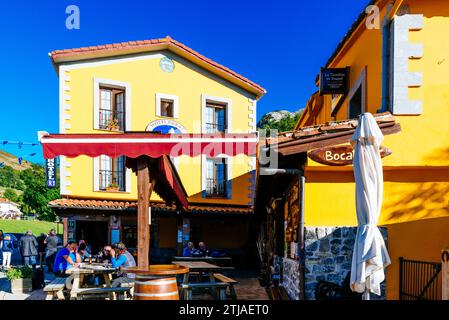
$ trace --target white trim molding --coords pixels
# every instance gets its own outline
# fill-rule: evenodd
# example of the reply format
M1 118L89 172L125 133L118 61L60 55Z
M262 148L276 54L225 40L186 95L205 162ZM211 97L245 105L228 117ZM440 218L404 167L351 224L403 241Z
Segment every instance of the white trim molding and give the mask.
M424 21L422 14L405 14L403 15L395 15L393 20L391 26L390 79L390 107L393 114L398 115L420 115L423 111L423 104L422 100L409 100L409 87L422 87L423 79L422 72L410 72L408 69L409 59L419 59L423 57L423 43L409 43L409 34L410 30L422 30Z
M366 65L362 70L359 76L356 81L355 81L348 94L347 101L347 114L349 119L350 111L350 103L353 97L360 87L361 89L361 103L362 101L361 109L361 113L367 112L366 111L366 86L367 88L366 77L367 70Z
M227 129L227 133L232 133L232 100L230 99L220 97L212 96L206 94L202 94L201 97L201 103L202 117L201 121L202 125L202 133L206 133L206 125L205 121L206 117L206 109L207 101L214 102L222 103L226 104L226 119L227 123L226 125Z
M93 101L94 108L94 121L93 128L97 130L99 129L99 120L100 98L100 86L104 86L123 89L125 90L125 131L131 131L131 86L129 83L115 80L105 79L94 77L94 103Z
M60 172L60 195L69 195L72 193L66 188L71 185L71 182L67 179L71 176L71 172L66 169L72 165L66 160L68 159L64 156L60 156L59 158L60 164L59 162Z
M254 100L249 98L248 101L249 99L250 104L248 108L249 113L248 117L249 119L248 124L250 128L249 129L249 133L254 132L256 132L257 109L257 100Z
M160 93L156 93L155 95L156 101L155 105L156 107L156 116L166 118L172 118L174 119L179 118L179 100L178 96L169 94ZM161 113L161 101L162 99L171 100L173 101L173 117L162 116Z

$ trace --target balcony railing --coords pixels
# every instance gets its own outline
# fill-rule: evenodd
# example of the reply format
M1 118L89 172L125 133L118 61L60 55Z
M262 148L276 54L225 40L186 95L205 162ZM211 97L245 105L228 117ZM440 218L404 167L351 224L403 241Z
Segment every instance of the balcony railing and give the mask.
M125 114L126 113L108 109L100 109L99 112L99 128L104 130L119 131L124 131L125 125L124 127L125 121Z
M211 178L207 178L206 181L206 196L209 197L225 197L227 193L226 185L226 181L218 181L215 179Z
M225 124L209 123L205 123L205 127L206 133L224 133L226 129L226 125Z

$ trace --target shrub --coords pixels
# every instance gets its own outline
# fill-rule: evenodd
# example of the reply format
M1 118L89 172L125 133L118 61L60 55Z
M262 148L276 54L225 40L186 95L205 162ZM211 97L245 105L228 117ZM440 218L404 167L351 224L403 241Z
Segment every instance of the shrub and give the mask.
M30 278L30 280L33 276L33 272L31 268L27 266L22 266L24 267L14 267L8 270L6 274L6 276L10 281L23 278Z

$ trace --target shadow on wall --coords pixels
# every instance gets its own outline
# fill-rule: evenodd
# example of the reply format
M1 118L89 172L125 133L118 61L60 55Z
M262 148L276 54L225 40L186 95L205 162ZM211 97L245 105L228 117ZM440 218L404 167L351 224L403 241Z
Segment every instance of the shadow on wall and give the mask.
M316 287L319 281L326 281L335 283L341 285L351 269L352 261L352 255L357 227L306 227L305 232L305 252L306 256L305 265L305 300L314 300ZM385 299L385 282L381 284L382 296L371 295L373 300L380 299ZM387 228L380 228L385 241L387 241Z
M397 183L391 185L393 191L388 194L384 194L384 202L382 210L381 223L386 224L421 219L440 217L449 215L449 168L445 167L439 168L426 167L419 169L400 170L388 173L388 180L386 175L385 184L392 182L404 182L403 184ZM449 161L449 148L436 151L425 159L431 161L440 160L445 160Z

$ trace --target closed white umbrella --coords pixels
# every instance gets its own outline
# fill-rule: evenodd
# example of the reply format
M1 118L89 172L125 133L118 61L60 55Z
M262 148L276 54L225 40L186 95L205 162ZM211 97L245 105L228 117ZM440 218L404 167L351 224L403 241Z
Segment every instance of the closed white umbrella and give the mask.
M350 281L352 291L364 293L364 299L369 299L370 292L381 296L380 284L385 280L384 268L391 263L383 238L377 226L381 210L383 193L383 175L380 151L380 146L383 140L383 135L373 116L369 113L364 113L359 118L358 125L351 140L354 150L353 168L356 185L356 208L358 224L353 254Z

